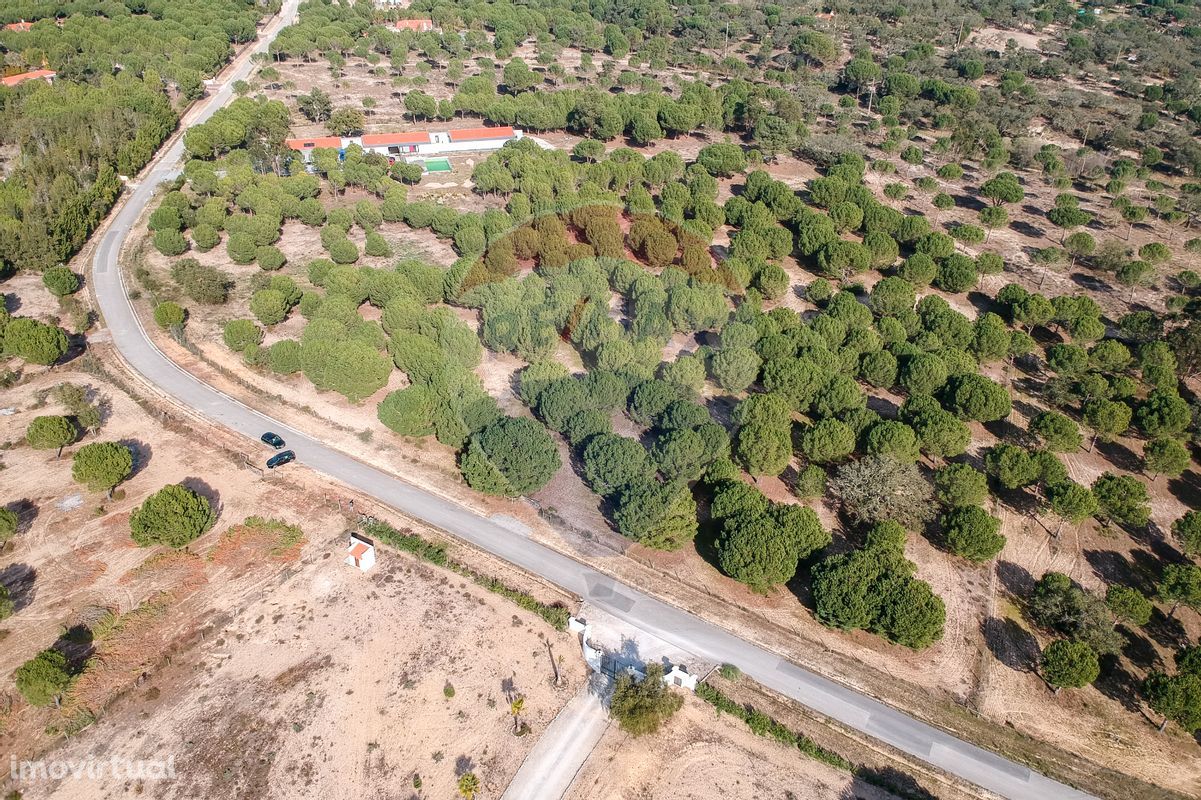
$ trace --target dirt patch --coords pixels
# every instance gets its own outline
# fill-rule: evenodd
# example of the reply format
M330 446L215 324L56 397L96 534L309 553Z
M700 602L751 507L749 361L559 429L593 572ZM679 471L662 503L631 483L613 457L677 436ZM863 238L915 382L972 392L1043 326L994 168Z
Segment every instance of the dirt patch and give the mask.
M841 800L850 796L867 800L884 800L893 796L872 787L867 787L844 772L805 758L794 749L756 736L740 721L720 715L696 698L689 696L681 710L657 735L636 739L611 726L569 790L566 800L672 800L683 797L692 800L757 800L768 797L795 797L810 800Z
M234 796L274 797L337 796L351 786L357 796L386 797L398 786L413 787L417 775L424 796L451 797L459 773L474 770L490 793L502 791L541 732L584 679L581 662L569 656L561 667L564 681L555 687L548 643L565 655L575 648L568 635L554 633L540 619L450 573L385 549L372 572L360 573L335 557L344 540L337 535L306 546L303 558L268 592L239 606L223 624L209 630L202 642L147 679L127 700L58 754L68 759L102 754L147 758L176 757L177 781L145 784L157 797ZM118 784L101 783L83 787L66 781L54 789L55 797L92 797L118 790ZM523 718L536 735L514 738L508 700L520 694L526 698Z

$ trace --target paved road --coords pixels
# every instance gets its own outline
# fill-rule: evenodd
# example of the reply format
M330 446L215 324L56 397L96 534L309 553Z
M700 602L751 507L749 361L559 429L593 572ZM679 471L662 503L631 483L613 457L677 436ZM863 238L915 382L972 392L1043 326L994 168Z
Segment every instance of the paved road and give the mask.
M92 285L116 348L135 370L176 400L214 421L255 440L267 429L280 433L305 465L361 491L406 514L421 519L568 590L625 621L711 663L734 663L753 679L813 709L977 785L1014 800L1074 800L1090 796L920 722L888 706L803 669L727 631L610 578L561 553L520 536L456 504L426 492L355 459L216 390L179 368L152 344L133 311L117 261L122 244L159 183L174 177L181 170L182 143L178 140L155 160L151 168L128 198L97 246L93 262ZM188 115L189 125L206 120L232 97L231 83L250 74L250 59L244 58L223 76L223 87ZM256 51L262 51L285 22L293 19L298 0L288 0L283 11L266 29Z

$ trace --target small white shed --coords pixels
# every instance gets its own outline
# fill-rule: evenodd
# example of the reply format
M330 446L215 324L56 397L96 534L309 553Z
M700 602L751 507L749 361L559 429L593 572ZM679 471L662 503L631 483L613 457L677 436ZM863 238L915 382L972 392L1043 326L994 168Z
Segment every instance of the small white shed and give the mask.
M356 534L352 533L349 538L345 563L365 572L374 566L376 558L374 544L369 540Z

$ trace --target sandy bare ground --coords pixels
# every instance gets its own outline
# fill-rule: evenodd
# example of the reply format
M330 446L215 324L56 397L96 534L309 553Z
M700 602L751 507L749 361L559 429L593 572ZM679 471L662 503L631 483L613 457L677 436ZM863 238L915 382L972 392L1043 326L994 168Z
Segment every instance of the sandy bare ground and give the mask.
M153 792L155 796L385 797L418 774L432 796L450 796L459 771L475 770L489 789L504 787L545 726L583 679L576 643L530 614L456 576L395 553L382 553L376 569L365 575L341 563L346 518L338 511L340 497L300 469L273 481L260 480L214 432L199 433L181 421L150 413L114 385L94 376L61 369L43 372L5 394L0 441L19 440L32 416L62 411L39 397L64 379L90 386L110 409L97 440L122 440L138 451L137 473L122 486L126 497L108 501L70 482L70 456L16 446L4 452L4 501L22 510L24 530L2 552L0 579L13 593L19 611L2 626L7 635L0 672L6 675L73 625L109 612L124 620L119 632L91 644L99 659L67 696L62 712L29 707L8 686L0 748L22 760L55 743L46 727L68 724L88 709L101 720L52 754L55 758L175 758L177 781L165 783L67 781L24 785L25 797L97 797ZM181 479L212 497L222 514L216 527L183 552L135 547L129 538L127 515L151 490ZM301 525L308 539L284 550L236 526L253 513ZM514 738L508 699L526 696L524 719L533 734ZM523 579L490 560L476 566L517 586ZM563 685L553 687L548 642L562 657Z
M854 797L864 800L883 800L893 796L832 768L806 758L794 749L754 735L742 722L720 715L695 697L687 696L683 708L656 736L635 739L612 725L566 795L567 800L759 800L769 797L792 797L810 800L843 800Z
M460 773L473 770L491 793L504 787L540 734L583 678L578 658L567 661L563 686L555 689L546 645L548 637L562 653L570 652L566 634L555 634L541 620L450 574L392 552L382 553L376 568L366 575L340 562L343 538L335 533L316 543L284 580L241 608L180 663L143 684L129 701L74 743L55 752L57 757L175 758L177 780L146 785L156 797L394 797L399 787L421 787L418 797L450 797ZM70 798L122 795L120 784L65 781L39 796ZM519 694L526 698L523 719L534 733L515 737L508 701Z

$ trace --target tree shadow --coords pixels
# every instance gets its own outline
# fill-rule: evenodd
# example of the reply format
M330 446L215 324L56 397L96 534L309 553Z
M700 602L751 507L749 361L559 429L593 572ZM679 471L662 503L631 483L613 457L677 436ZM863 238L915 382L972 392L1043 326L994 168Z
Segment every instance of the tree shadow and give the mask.
M1034 239L1039 239L1045 236L1046 232L1043 228L1032 224L1025 220L1018 219L1010 223L1010 228L1020 235Z
M475 763L471 757L467 755L461 755L456 758L454 769L456 777L461 777L465 774L474 771L475 767Z
M896 419L899 413L899 408L895 402L885 397L872 394L867 395L867 408L872 411L887 419Z
M1188 644L1190 640L1183 624L1176 615L1170 618L1156 606L1152 613L1151 621L1143 628L1153 641L1163 647L1175 650Z
M37 571L32 565L21 563L13 563L0 570L0 585L7 589L15 611L18 612L30 605L36 597L36 585Z
M1106 656L1101 658L1101 675L1092 685L1104 695L1120 703L1126 710L1137 713L1140 709L1140 704L1138 700L1141 682L1113 656Z
M91 621L81 620L71 625L65 629L54 643L52 647L65 655L74 673L81 672L86 662L95 652L94 635L92 629L95 624L95 620Z
M1017 513L1027 518L1032 522L1038 522L1037 517L1041 510L1042 499L1036 494L1037 486L1026 487L1017 489L1009 489L1001 485L994 479L990 479L990 486L994 496ZM1004 441L1011 441L1014 439L1008 439Z
M699 524L697 534L693 540L697 554L707 563L720 572L717 543L721 533L721 526L708 517L708 509L706 506L704 516Z
M1035 637L1015 620L1003 617L990 617L982 621L981 628L986 643L993 656L1000 662L1011 669L1020 672L1033 672L1038 663L1041 652Z
M1106 442L1098 439L1095 446L1096 451L1106 459L1112 465L1122 470L1136 474L1141 473L1142 469L1142 461L1129 448L1117 441Z
M1189 469L1178 478L1172 478L1168 480L1168 491L1189 508L1201 508L1201 475L1195 469Z
M995 312L1000 313L997 305L992 297L980 291L972 290L967 293L966 297L969 303L977 310L978 314L990 312Z
M22 300L16 293L2 293L0 297L3 301L3 308L11 314L15 314L22 306Z
M1093 276L1077 271L1073 271L1069 276L1071 281L1077 285L1087 290L1106 294L1114 292L1112 287L1108 284Z
M1033 590L1036 581L1029 571L1016 563L1001 560L996 562L995 568L997 576L1003 587L1010 595L1019 600L1026 598Z
M977 212L982 210L988 206L974 195L962 194L955 194L951 196L955 203L957 208L962 208Z
M870 796L882 789L907 800L938 800L937 796L924 788L915 777L891 766L873 767L861 766L856 770L851 785L841 794L841 800L855 800L866 794Z
M1135 573L1129 561L1123 554L1110 550L1090 550L1083 550L1083 556L1095 572L1108 584L1118 584L1134 587L1147 594L1148 590L1147 582Z
M132 438L126 438L118 441L118 444L124 446L130 450L132 457L132 469L129 477L131 478L137 475L146 468L150 461L154 450L150 444L141 440Z
M999 442L1011 442L1021 437L1025 434L1024 430L1006 418L983 423L983 427L996 437Z
M220 492L202 479L195 477L188 477L179 482L180 484L208 500L215 513L220 514L222 510Z
M1135 631L1123 627L1118 629L1127 640L1122 649L1122 655L1133 665L1145 671L1149 671L1157 666L1163 666L1159 652L1153 645L1150 639Z
M39 508L31 499L25 498L9 503L4 507L18 516L18 523L16 535L27 533L40 513Z
M87 347L86 335L68 335L68 346L66 351L62 357L55 362L55 364L64 364L73 360L84 353Z
M737 404L737 400L733 397L722 395L707 398L704 403L712 419L723 426L728 430L732 430L734 426L732 418L733 411Z

